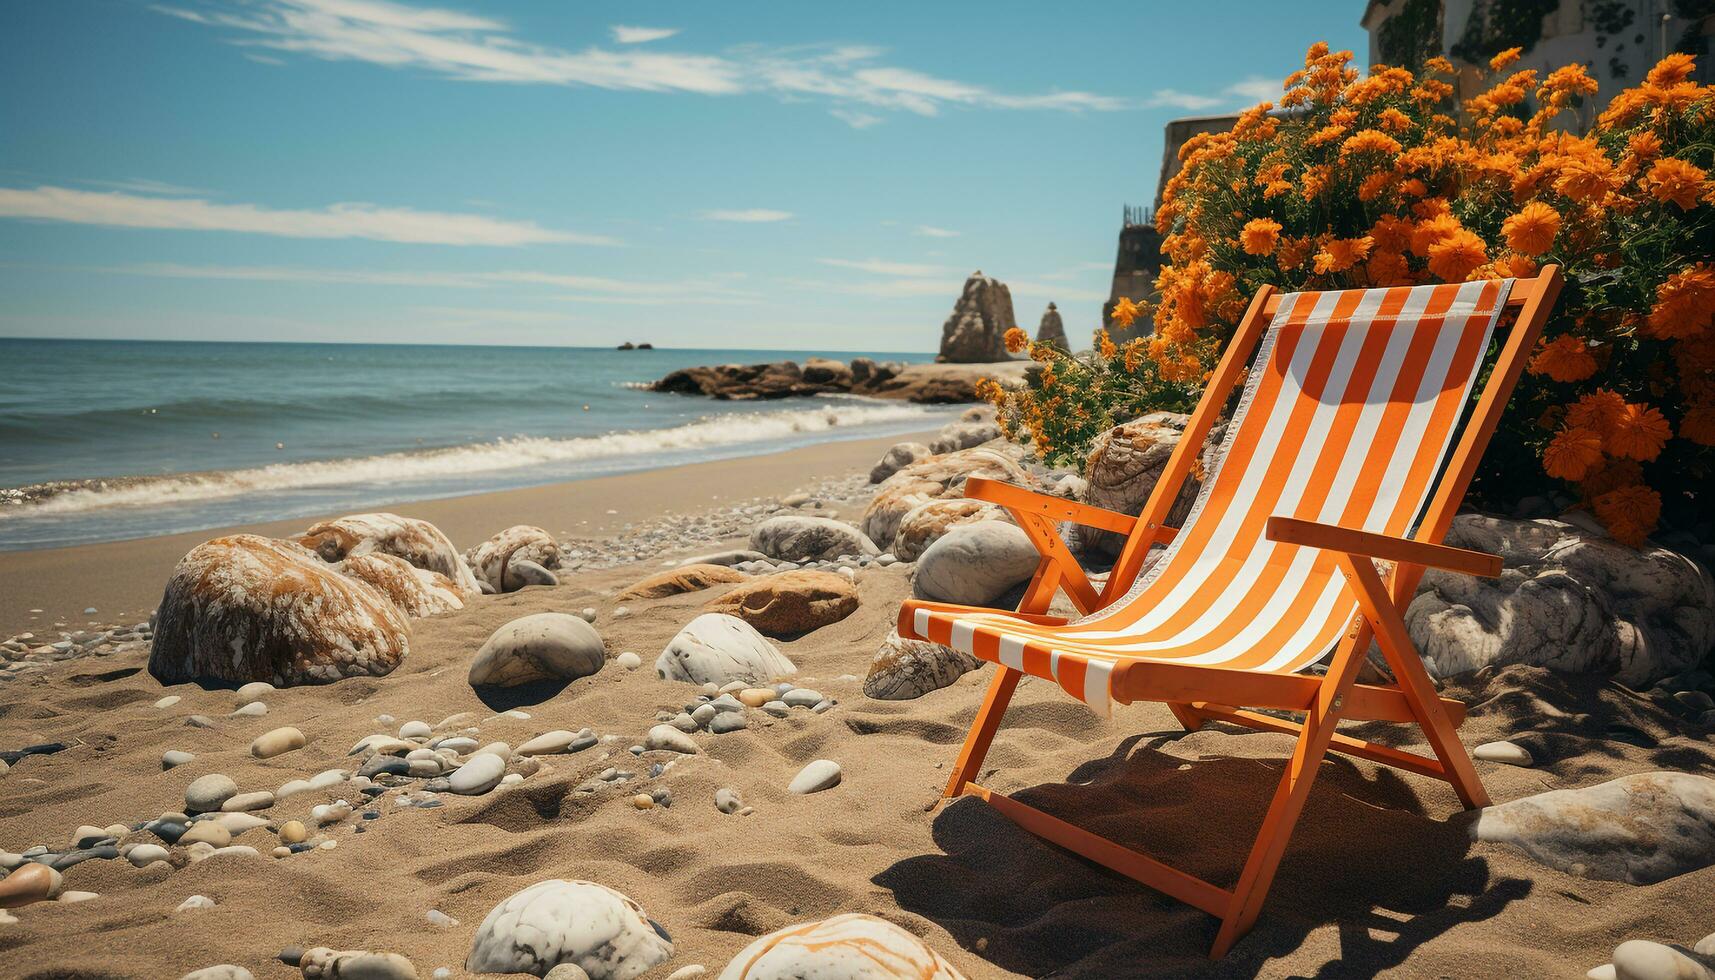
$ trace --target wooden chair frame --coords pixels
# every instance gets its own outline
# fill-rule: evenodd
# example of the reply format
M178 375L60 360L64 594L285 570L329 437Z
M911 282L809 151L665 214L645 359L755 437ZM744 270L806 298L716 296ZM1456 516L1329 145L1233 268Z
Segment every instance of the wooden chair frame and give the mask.
M1323 676L1256 673L1146 661L1124 661L1115 667L1111 681L1114 701L1164 701L1187 731L1212 720L1297 736L1296 745L1235 886L1225 889L1135 852L974 782L1022 672L998 664L942 797L975 796L1037 835L1215 916L1221 923L1209 956L1220 959L1250 929L1258 915L1326 752L1334 750L1449 782L1466 808L1487 806L1490 801L1455 730L1465 714L1461 702L1438 697L1401 618L1427 566L1492 577L1500 573L1499 557L1440 545L1520 375L1531 355L1563 281L1558 266L1547 265L1535 279L1515 281L1506 302L1519 311L1413 540L1284 517L1271 517L1264 533L1273 542L1333 551L1359 611ZM1130 516L984 479L967 480L965 495L1005 506L1043 555L1015 615L1037 623L1065 623L1047 612L1056 591L1064 590L1078 610L1088 615L1123 596L1136 577L1151 546L1172 540L1177 530L1163 525L1204 444L1280 303L1267 285L1255 295L1140 516ZM1129 535L1104 587L1098 592L1059 536L1058 524L1065 521ZM1416 723L1434 750L1434 759L1339 734L1334 729L1342 718ZM1397 681L1390 685L1359 685L1355 678L1374 638ZM913 610L983 611L946 604L911 602L900 613L901 632L913 636ZM1304 711L1301 724L1239 706ZM1371 559L1395 562L1385 583Z

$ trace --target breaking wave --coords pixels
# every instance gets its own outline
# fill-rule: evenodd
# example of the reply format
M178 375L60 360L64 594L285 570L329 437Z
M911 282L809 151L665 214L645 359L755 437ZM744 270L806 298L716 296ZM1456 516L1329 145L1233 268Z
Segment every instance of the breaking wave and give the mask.
M946 420L946 410L915 404L845 404L804 409L715 415L677 426L572 438L520 437L436 449L396 452L353 458L276 463L252 468L158 476L127 477L21 488L7 493L25 502L0 508L0 519L73 514L116 508L144 508L237 497L249 494L353 486L395 486L402 483L465 478L509 470L592 461L633 464L603 470L652 468L637 457L667 456L755 444L768 450L831 430L876 427L900 428L919 421L928 429Z

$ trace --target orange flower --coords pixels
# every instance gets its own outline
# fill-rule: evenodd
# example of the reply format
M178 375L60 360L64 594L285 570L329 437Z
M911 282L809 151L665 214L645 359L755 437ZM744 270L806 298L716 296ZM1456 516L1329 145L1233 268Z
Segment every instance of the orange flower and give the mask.
M1123 327L1130 328L1141 312L1141 308L1129 298L1122 298L1114 304L1112 311L1112 319Z
M1646 74L1646 84L1657 87L1668 88L1684 82L1695 68L1695 60L1692 55L1684 53L1673 53L1664 58Z
M1429 270L1446 282L1462 282L1475 270L1488 261L1486 249L1482 240L1475 233L1462 229L1428 247Z
M1098 329L1096 334L1097 346L1100 355L1103 359L1111 360L1117 355L1118 349L1105 329Z
M1421 257L1426 257L1431 247L1462 229L1458 219L1449 213L1440 213L1418 222L1410 235L1410 251Z
M1671 426L1659 410L1642 403L1629 403L1617 414L1604 441L1604 448L1609 454L1619 457L1647 461L1657 458L1666 441L1672 435Z
M1545 472L1552 477L1573 481L1581 480L1603 460L1602 440L1599 434L1584 428L1569 427L1557 434L1544 449L1542 458Z
M1699 263L1681 270L1668 277L1657 289L1656 302L1646 321L1648 334L1662 338L1692 338L1706 332L1715 320L1715 264Z
M1028 334L1021 328L1015 326L1006 331L1003 338L1006 349L1013 354L1022 352L1030 343Z
M1548 205L1539 201L1532 201L1517 213L1504 220L1502 228L1509 248L1521 254L1534 256L1546 253L1550 248L1561 225L1561 218L1558 212Z
M1314 242L1308 238L1291 238L1280 241L1278 260L1281 268L1288 271L1295 270L1302 266L1308 258Z
M1615 421L1626 406L1624 398L1612 390L1601 389L1584 395L1566 408L1566 423L1569 428L1583 428L1604 436L1613 431Z
M1567 334L1543 345L1529 363L1529 369L1532 374L1548 376L1558 382L1566 383L1579 381L1589 378L1595 373L1597 364L1584 341L1576 336Z
M1683 210L1689 210L1696 206L1707 175L1704 170L1686 161L1671 157L1656 161L1643 182L1658 201L1665 203L1671 202Z
M1657 492L1644 485L1634 485L1613 490L1596 497L1592 502L1595 514L1615 539L1638 548L1659 523L1661 500Z
M1340 155L1342 159L1353 154L1370 152L1393 156L1400 152L1401 144L1390 135L1375 129L1364 129L1346 139L1341 146Z
M1513 47L1500 52L1491 58L1489 66L1492 71L1500 71L1518 61L1522 51L1522 47Z
M1320 275L1347 270L1367 256L1373 243L1372 239L1367 236L1361 238L1329 240L1315 255L1314 266L1316 273Z
M1709 405L1692 406L1683 416L1678 427L1678 436L1703 446L1715 446L1715 406Z
M1241 240L1245 252L1254 255L1271 255L1275 249L1279 239L1279 233L1282 227L1279 222L1266 218L1256 218L1246 222L1241 234Z
M1494 264L1494 269L1497 276L1504 278L1527 278L1535 276L1539 270L1538 264L1531 257L1516 255L1508 255L1496 260Z

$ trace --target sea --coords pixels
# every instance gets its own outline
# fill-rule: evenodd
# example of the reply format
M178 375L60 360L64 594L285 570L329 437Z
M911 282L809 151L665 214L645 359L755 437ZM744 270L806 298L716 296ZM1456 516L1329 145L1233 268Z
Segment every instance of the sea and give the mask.
M620 350L590 348L0 339L0 551L50 548L369 508L390 503L524 487L707 460L768 453L828 440L867 438L935 428L959 414L957 409L843 395L740 402L649 392L646 383L684 366L827 357L926 362L928 353L694 349Z

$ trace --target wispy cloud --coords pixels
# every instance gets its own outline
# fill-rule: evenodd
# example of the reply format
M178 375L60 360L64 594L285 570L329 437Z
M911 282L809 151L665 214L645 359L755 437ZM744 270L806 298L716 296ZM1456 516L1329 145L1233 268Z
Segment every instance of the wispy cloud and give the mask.
M818 262L825 265L862 271L882 275L909 277L922 277L951 274L947 267L935 265L895 262L877 259L854 260L835 258L818 258Z
M1134 107L1125 99L1079 91L1011 93L881 63L884 51L863 45L818 45L784 48L748 44L716 54L630 50L631 45L671 35L669 29L615 26L612 35L623 51L590 46L573 51L526 42L501 21L444 9L406 6L384 0L257 0L237 9L208 0L180 0L154 7L158 12L230 32L233 43L330 60L359 61L394 68L411 68L459 80L527 84L583 85L603 88L716 95L763 92L790 99L815 97L841 103L935 115L945 107L1074 111L1111 111ZM872 112L840 118L858 128L874 124Z
M1144 106L1154 108L1164 107L1190 111L1227 110L1250 106L1259 102L1278 100L1282 90L1279 80L1253 76L1232 84L1213 94L1191 93L1169 88L1156 91L1142 101Z
M675 28L657 28L636 26L614 25L611 30L614 41L621 44L640 44L668 38L678 34L679 30Z
M621 243L609 237L550 230L531 222L502 220L477 215L382 207L365 203L336 203L320 209L273 209L251 204L219 204L202 198L147 196L118 192L94 192L54 186L27 188L0 188L0 217L119 227L237 232L310 239L365 239L406 243L491 246L518 246L543 243L614 245Z
M788 211L762 208L750 209L722 209L708 210L701 213L701 217L706 220L746 223L763 223L784 221L793 217L793 213Z
M402 286L414 288L485 289L536 287L559 291L545 298L577 302L624 303L643 305L728 304L756 303L767 298L762 292L733 285L740 277L701 276L667 280L638 280L539 270L454 271L334 268L294 266L193 265L170 263L138 263L116 266L86 267L89 271L160 278L299 283L362 286Z
M1278 101L1283 92L1281 80L1259 77L1250 77L1231 86L1225 91L1252 104L1264 101Z
M962 232L926 225L918 225L913 233L923 237L942 238L958 237Z
M830 114L855 129L867 129L884 121L882 117L869 112L847 109L830 109Z

